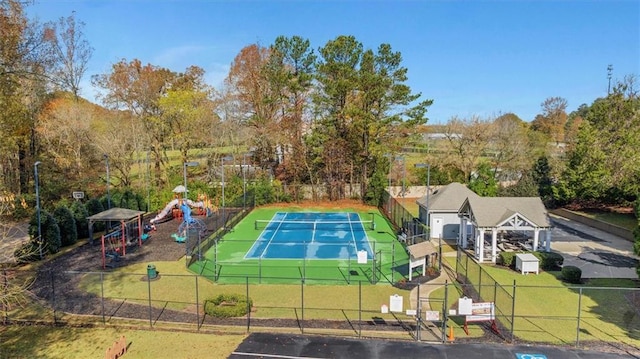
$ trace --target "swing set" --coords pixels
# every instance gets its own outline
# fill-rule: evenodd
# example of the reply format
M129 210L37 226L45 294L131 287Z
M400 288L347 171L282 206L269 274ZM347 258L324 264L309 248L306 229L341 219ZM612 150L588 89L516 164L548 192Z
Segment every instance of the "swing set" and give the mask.
M110 223L117 222L118 224L106 232L101 238L102 266L104 270L108 267L112 268L127 254L127 249L131 250L135 246L141 247L144 242L149 238L149 235L142 225L142 215L146 212L119 208L112 208L89 217L89 229L91 244L93 244L93 224L97 221Z

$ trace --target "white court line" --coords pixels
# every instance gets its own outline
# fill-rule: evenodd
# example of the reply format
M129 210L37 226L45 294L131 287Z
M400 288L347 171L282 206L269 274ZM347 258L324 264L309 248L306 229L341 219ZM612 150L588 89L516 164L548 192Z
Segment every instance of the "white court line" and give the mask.
M233 352L230 354L235 355L240 355L253 357L270 358L294 359L323 359L325 358L317 357L309 357L291 356L283 355L269 354L255 353L237 352Z
M273 239L276 235L276 234L279 230L279 229L282 225L288 214L289 213L285 213L285 214L278 226L274 231L266 246L261 254L259 258L263 258L268 248L271 244L273 240Z

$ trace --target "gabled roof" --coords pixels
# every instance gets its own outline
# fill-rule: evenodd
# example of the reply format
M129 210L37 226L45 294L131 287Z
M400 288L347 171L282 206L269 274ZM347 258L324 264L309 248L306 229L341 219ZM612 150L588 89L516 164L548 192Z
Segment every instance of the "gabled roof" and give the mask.
M542 201L539 197L481 197L477 196L468 198L459 209L462 213L468 207L473 214L475 220L475 224L479 227L495 227L503 223L508 219L518 214L534 224L538 227L550 227L550 222L548 217L548 213Z
M433 253L437 252L434 245L429 241L425 241L419 243L408 246L407 249L409 253L413 258L417 259L425 257Z
M429 199L429 212L457 212L467 198L479 198L479 196L462 183L454 182L438 189L432 193ZM427 207L427 198L425 196L415 201L422 207Z
M121 208L112 208L88 217L86 218L92 222L99 221L126 221L135 218L140 215L146 213L143 211L138 211L129 209Z

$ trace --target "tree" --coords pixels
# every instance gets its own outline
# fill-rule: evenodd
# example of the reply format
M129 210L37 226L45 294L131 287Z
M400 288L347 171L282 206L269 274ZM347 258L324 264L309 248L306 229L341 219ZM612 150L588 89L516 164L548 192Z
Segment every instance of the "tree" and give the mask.
M95 140L97 133L95 125L96 119L95 114L96 110L94 105L84 100L75 100L67 93L56 93L44 106L38 117L38 124L35 130L42 146L42 156L47 158L51 168L55 166L57 171L64 173L66 183L70 187L82 181L82 177L91 172L95 165L96 153L100 153ZM77 188L85 188L79 184Z
M234 111L240 122L249 127L254 160L264 168L274 171L279 161L276 151L277 144L281 142L281 130L277 115L280 105L276 98L273 87L268 78L265 69L269 59L269 49L256 44L252 44L242 49L232 63L228 76L225 81L230 91L230 95L227 101L232 101L236 107Z
M284 175L278 177L297 185L307 178L311 183L315 183L315 175L312 170L308 154L310 150L303 141L306 130L311 122L310 114L311 97L316 56L313 51L308 40L295 36L288 38L280 35L270 47L268 61L265 67L266 75L273 89L273 100L281 105L278 115L282 133L281 142L283 162L279 171Z
M56 220L52 214L46 211L40 211L40 225L42 237L37 241L42 247L42 253L45 254L47 253L54 254L58 252L61 246L61 238L60 229ZM38 227L37 214L35 211L29 223L29 233L32 238L38 238Z
M532 149L528 137L528 125L514 114L509 113L497 117L493 122L493 128L491 132L493 137L488 145L488 150L491 155L493 170L496 177L506 181L516 179L531 166L531 155Z
M162 171L167 163L165 152L167 142L172 139L171 128L167 126L162 116L162 112L159 105L159 101L167 92L177 80L178 75L167 69L148 64L144 66L138 58L128 62L124 59L112 66L111 72L107 74L94 75L91 83L107 91L102 97L103 102L109 109L130 112L132 120L138 120L143 124L143 131L134 134L136 141L127 145L133 147L133 151L142 152L149 149L153 157L155 181L156 185L160 186L165 182ZM138 129L134 121L128 130L134 130Z
M51 24L47 32L52 39L53 51L55 62L53 73L54 82L59 85L62 90L70 91L74 96L77 101L79 99L80 83L86 72L88 63L93 53L93 49L84 37L83 28L85 24L75 19L75 12L67 17L61 17L56 24Z
M375 167L376 159L398 144L400 139L411 134L417 125L426 123L425 113L431 101L427 100L416 103L421 94L412 94L410 89L406 84L408 70L401 65L402 59L400 52L393 52L389 44L381 44L376 51L366 48L352 36L339 36L319 49L320 59L317 65L317 79L320 86L314 97L314 102L318 119L315 124L313 135L319 152L325 150L325 155L317 158L327 158L326 151L334 152L334 148L343 148L338 153L345 157L339 159L347 173L342 174L342 178L335 182L335 172L329 179L321 161L317 163L325 181L340 186L348 179L351 183L360 182L362 193L367 193L366 186Z
M531 176L534 182L537 186L538 197L539 196L549 205L553 198L553 187L552 170L551 166L547 157L539 157L534 166L532 171Z
M600 202L622 204L634 200L640 190L640 169L637 165L640 161L640 154L636 149L640 144L640 101L634 89L633 79L617 84L607 97L595 100L589 108L581 110L585 117L579 129L575 143L571 146L567 155L568 162L559 182L555 187L558 192L566 196L565 201L577 200L584 202Z
M472 175L468 185L468 188L475 192L477 194L484 197L495 197L498 192L498 182L495 177L494 173L489 163L485 162L481 162L477 168L476 172Z
M201 90L197 85L190 88L178 89L170 89L165 96L159 99L158 103L159 109L162 114L162 121L171 129L172 135L172 144L180 150L182 162L188 162L188 151L196 145L206 140L206 132L202 131L203 128L209 128L211 124L214 120L213 115L213 104L209 97L207 90ZM201 77L197 82L204 81Z
M54 209L53 216L59 228L61 242L60 246L64 247L67 246L72 245L77 242L78 236L75 219L73 214L69 208L65 205L61 204Z
M492 123L474 116L470 119L463 119L455 117L448 121L444 129L444 133L446 144L446 156L443 161L443 165L460 170L464 175L465 184L471 180L471 176L481 158L485 153L492 137Z
M46 93L47 78L54 61L51 52L51 38L44 27L37 22L28 20L25 13L24 2L17 0L1 0L0 5L0 158L0 169L3 175L0 177L11 191L19 194L29 190L28 182L31 176L31 167L37 146L37 140L33 133L35 125L35 115Z
M70 209L73 215L76 225L76 230L78 238L87 238L89 233L88 232L88 227L87 218L89 215L87 210L83 203L79 201L75 201L71 204Z
M566 99L559 97L549 97L541 104L542 110L542 115L537 115L532 124L532 128L535 130L546 134L557 144L565 141L565 128L567 120L566 107L567 109L567 103Z
M498 196L503 197L535 197L539 196L538 190L538 186L533 177L532 173L529 171L523 174L519 179L516 184L510 186L504 187L500 187L498 191Z

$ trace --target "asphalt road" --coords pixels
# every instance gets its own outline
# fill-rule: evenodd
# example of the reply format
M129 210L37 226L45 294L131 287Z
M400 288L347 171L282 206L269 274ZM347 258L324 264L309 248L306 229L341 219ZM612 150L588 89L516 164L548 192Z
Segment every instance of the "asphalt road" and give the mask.
M322 358L341 359L377 359L396 358L409 359L413 358L428 359L436 358L449 359L563 359L605 359L638 358L636 356L554 347L538 347L517 345L475 344L432 344L404 341L338 338L333 337L259 333L253 333L243 341L229 359L265 358L292 359L318 359Z

